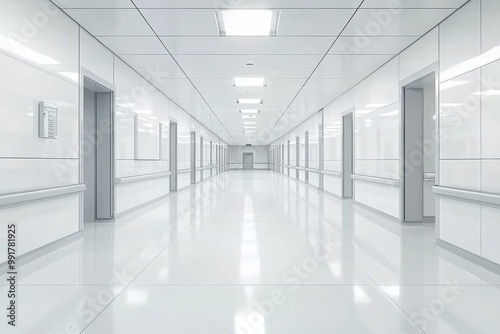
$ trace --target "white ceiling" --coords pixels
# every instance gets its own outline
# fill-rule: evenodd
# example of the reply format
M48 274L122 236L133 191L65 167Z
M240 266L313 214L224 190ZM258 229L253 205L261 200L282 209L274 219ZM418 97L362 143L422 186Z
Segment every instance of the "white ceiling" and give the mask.
M376 20L376 14L396 0L188 0L52 0L62 9L143 76L151 78L151 71L161 71L163 79L156 86L189 113L213 112L228 131L230 144L269 144L271 131L279 131L281 135L328 104L399 53L465 3L468 0L399 0L402 10L384 23L379 33L371 37L368 46L356 47L360 35ZM263 8L281 10L279 30L276 37L220 37L214 11L223 8ZM239 98L264 98L257 120L257 134L250 140L244 137L239 110L243 107L235 102ZM232 79L239 76L264 77L269 80L266 88L241 88L233 86ZM246 60L253 60L254 66L246 66Z

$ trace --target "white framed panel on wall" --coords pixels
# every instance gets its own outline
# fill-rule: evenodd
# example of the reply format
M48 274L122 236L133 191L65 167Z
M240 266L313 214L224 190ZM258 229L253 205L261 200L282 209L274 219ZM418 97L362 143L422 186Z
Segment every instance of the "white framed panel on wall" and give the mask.
M115 117L115 156L117 160L124 159L135 159L135 120L136 114L122 107L116 106Z
M170 157L170 125L168 124L160 124L161 140L161 142L160 159L164 161L169 161Z
M135 146L136 150L135 155L136 159L141 160L159 160L160 156L160 128L158 122L153 121L137 116L136 119L136 144Z

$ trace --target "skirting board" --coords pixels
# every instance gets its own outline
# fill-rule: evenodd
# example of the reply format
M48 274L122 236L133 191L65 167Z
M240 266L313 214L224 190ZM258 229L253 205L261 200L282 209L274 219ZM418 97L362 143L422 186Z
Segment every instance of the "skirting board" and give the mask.
M368 210L383 216L388 219L392 220L400 224L401 224L401 221L398 219L400 218L395 217L377 209L369 206L365 204L358 202L353 199L353 203Z
M83 231L80 231L52 242L46 245L31 251L25 254L16 257L16 267L20 267L31 262L51 253L61 248L81 239L83 236ZM3 262L5 263L0 263L0 276L8 272L7 262Z
M475 254L469 252L463 249L440 239L436 239L436 245L450 252L471 262L486 269L495 273L496 274L500 275L500 265L490 261Z
M132 208L124 211L115 215L115 220L118 220L137 211L147 207L153 204L163 200L169 197L170 193L161 196L157 198L139 205Z

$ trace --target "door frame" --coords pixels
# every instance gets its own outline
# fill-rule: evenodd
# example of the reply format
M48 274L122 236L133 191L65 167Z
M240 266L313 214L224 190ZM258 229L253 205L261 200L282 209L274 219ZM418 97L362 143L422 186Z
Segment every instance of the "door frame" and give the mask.
M255 162L254 157L254 153L252 152L243 152L242 154L243 170L253 170L254 168ZM245 158L246 154L248 156L252 156L252 168L250 169L246 169L245 166Z
M341 149L342 171L342 184L341 188L342 194L342 198L350 199L354 199L354 180L352 179L352 175L355 174L355 161L354 157L355 151L354 139L355 131L354 126L355 108L352 108L342 113L342 145ZM346 154L345 150L347 142L346 143L345 124L345 117L351 116L351 131L352 131L350 140L351 148L351 174L347 173L345 168L346 166L345 160ZM350 189L351 191L350 196L345 197L346 193L345 184L350 181L351 186Z
M112 130L110 134L111 138L110 156L111 164L110 187L110 193L111 199L110 203L111 207L111 219L101 220L99 221L107 221L114 222L116 216L115 175L116 177L115 156L115 135L114 137L115 121L116 87L111 83L86 68L81 66L80 68L79 81L79 99L78 103L79 107L79 124L78 128L79 148L79 184L85 184L85 175L84 164L85 154L82 145L84 145L85 139L84 116L84 103L85 81L88 80L108 90L111 95L110 108L110 129ZM79 199L80 205L79 230L83 230L84 226L84 192L82 192ZM95 207L95 212L97 215L97 207ZM97 180L97 173L95 177Z
M435 111L436 115L435 126L435 136L434 140L436 144L435 151L435 180L436 184L440 184L439 160L440 154L440 149L439 140L440 136L439 119L439 108L440 102L438 61L436 62L399 81L400 93L400 139L399 137L400 147L399 175L400 181L400 200L399 219L401 223L405 223L405 191L406 187L405 176L405 101L405 91L406 87L431 75L434 75L435 88ZM437 197L435 210L436 218L435 220L436 236L439 240L439 203Z

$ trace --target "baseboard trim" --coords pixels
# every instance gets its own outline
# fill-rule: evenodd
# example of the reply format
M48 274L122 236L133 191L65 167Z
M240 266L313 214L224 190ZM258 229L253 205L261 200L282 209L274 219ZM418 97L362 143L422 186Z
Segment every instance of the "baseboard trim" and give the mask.
M380 215L386 218L401 224L401 221L396 217L391 215L372 207L362 203L358 202L353 199L352 198L353 203L367 210Z
M334 193L324 189L322 189L323 192L328 195L336 199L343 200L350 200L353 198L343 198L340 196Z
M38 259L51 253L61 248L81 239L83 236L83 231L77 232L57 240L31 251L27 253L16 257L16 267L18 268L33 261ZM7 261L0 264L0 275L6 274L9 270L8 269Z
M118 220L124 218L124 217L136 212L158 202L162 201L170 196L170 193L168 193L152 200L126 210L122 212L115 215L115 220Z
M500 275L500 265L493 262L454 245L440 239L436 239L436 245L450 252L471 262L475 264L496 274Z

